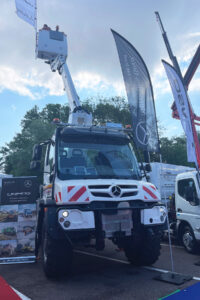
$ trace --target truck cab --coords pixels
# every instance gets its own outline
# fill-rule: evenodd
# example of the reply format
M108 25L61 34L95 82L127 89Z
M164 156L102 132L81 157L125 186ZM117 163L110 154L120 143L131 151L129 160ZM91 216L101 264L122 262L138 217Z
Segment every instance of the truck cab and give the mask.
M200 241L200 196L199 179L199 175L196 170L192 172L187 172L177 175L176 181L175 192L175 204L176 208L177 228L178 237L188 252L193 253L200 249L199 245Z
M41 244L44 270L46 275L50 277L68 270L72 260L73 249L78 246L94 247L98 250L103 250L105 246L105 238L109 239L118 247L124 250L125 254L130 262L137 265L152 264L158 259L160 252L160 239L161 233L166 227L166 208L160 201L160 194L153 184L143 181L141 172L136 157L130 132L124 129L92 126L88 127L70 126L61 124L57 129L52 139L42 144L47 146L44 164L44 183L40 199L38 201L36 243L36 250ZM38 160L37 153L41 154L40 145L36 145L33 152L33 162Z

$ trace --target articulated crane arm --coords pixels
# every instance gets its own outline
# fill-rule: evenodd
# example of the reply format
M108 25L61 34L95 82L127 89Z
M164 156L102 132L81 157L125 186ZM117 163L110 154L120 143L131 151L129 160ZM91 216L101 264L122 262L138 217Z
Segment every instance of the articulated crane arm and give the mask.
M64 85L65 90L67 94L69 105L70 111L69 118L68 122L73 125L88 126L92 126L92 115L90 114L82 108L72 79L66 62L67 56L67 39L66 35L62 32L52 30L48 27L44 27L43 29L39 30L38 35L36 50L36 54L39 59L44 59L46 63L50 64L51 70L54 72L58 71L58 72L62 77Z

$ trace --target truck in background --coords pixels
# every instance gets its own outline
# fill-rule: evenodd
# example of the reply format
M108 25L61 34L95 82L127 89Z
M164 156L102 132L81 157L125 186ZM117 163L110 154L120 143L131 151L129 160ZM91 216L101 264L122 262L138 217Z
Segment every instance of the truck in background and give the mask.
M195 253L200 252L200 192L199 175L196 170L192 172L187 172L179 174L176 178L175 191L175 200L176 220L176 224L175 231L176 235L185 248L189 253Z
M200 193L199 176L197 172L194 168L169 164L163 164L155 162L156 163L151 163L151 172L148 173L150 180L158 189L161 195L162 202L167 205L170 225L170 232L172 236L179 240L179 241L189 253L197 253L200 249Z
M194 171L195 169L190 167L177 165L162 163L156 162L152 162L151 165L151 171L148 173L149 177L149 181L153 183L158 189L161 195L161 199L163 203L168 204L169 204L170 207L170 201L169 201L173 194L175 194L175 187L176 179L177 175L185 172Z

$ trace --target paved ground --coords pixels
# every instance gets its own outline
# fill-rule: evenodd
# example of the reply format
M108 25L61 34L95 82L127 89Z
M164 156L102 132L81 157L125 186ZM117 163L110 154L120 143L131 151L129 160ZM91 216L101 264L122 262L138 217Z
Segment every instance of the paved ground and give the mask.
M153 269L149 270L144 268L138 268L128 265L123 252L118 252L112 244L108 243L106 249L102 252L98 252L92 249L81 249L75 255L73 273L69 278L64 278L57 280L49 280L44 276L41 263L32 264L0 265L0 275L13 287L31 299L65 300L83 300L130 299L145 300L158 299L173 292L179 288L182 289L195 283L200 281L200 266L193 265L200 260L200 256L191 255L185 252L183 248L177 246L173 246L173 253L175 265L175 271L191 275L197 278L178 287L174 285L154 280L154 277L159 273ZM158 262L152 267L166 270L170 269L169 245L162 245L162 253Z

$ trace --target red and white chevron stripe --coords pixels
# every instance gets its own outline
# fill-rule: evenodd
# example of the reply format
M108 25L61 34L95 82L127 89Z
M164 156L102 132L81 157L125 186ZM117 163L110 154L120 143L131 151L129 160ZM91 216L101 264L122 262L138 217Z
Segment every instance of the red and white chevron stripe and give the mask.
M67 197L69 202L82 202L89 201L89 197L88 192L85 186L68 186L67 189L67 193L68 191Z
M148 187L146 186L142 186L144 193L145 191L144 195L144 199L146 200L150 198L150 197L154 199L154 200L158 200L158 198L156 194L155 193L157 190L154 186L150 185Z

